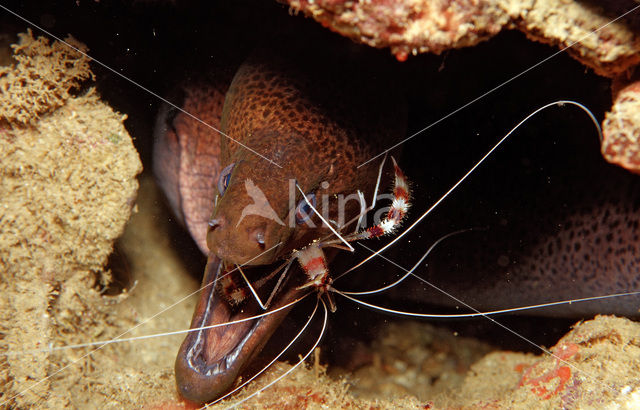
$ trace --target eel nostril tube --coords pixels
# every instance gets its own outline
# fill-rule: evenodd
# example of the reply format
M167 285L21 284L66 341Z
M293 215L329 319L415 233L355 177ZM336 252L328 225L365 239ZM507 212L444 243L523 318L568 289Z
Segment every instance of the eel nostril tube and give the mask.
M265 239L264 230L260 229L258 230L256 230L254 234L255 235L255 239L258 244L258 247L262 250L266 249L265 248Z
M208 223L210 230L214 230L217 228L224 226L224 219L222 218L212 218Z

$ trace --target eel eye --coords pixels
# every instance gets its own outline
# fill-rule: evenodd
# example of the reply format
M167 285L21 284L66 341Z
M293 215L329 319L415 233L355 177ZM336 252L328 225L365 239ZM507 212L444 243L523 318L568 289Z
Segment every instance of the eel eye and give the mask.
M225 192L229 184L231 176L235 163L232 163L223 169L220 174L217 185L218 191L221 197Z
M296 208L295 213L296 223L301 224L310 220L312 215L313 211L307 202L303 197L299 202ZM311 193L306 195L308 201L315 209L316 203L316 198L315 194Z
M178 114L178 110L173 107L169 107L166 112L164 118L167 129L171 130L174 134L178 135L178 132L176 127L175 120Z

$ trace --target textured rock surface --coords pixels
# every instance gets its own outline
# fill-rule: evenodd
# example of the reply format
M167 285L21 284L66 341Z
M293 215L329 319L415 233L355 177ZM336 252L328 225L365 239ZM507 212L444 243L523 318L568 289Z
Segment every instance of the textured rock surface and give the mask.
M348 378L357 381L359 387L351 394L341 382L326 380L321 372L302 369L294 372L294 376L279 383L256 399L245 403L252 408L280 408L284 405L296 408L303 406L314 408L345 406L360 408L371 406L378 408L518 408L615 408L632 409L640 405L640 382L637 378L640 368L640 325L627 319L610 316L599 316L592 320L579 323L554 346L547 351L552 353L537 355L494 350L468 368L468 363L461 365L461 361L475 360L488 349L475 341L458 337L428 325L409 322L391 325L372 343L372 354L381 356ZM279 365L252 388L264 385L270 379L290 368L285 365ZM417 357L423 358L422 377L415 377L412 368L421 366ZM411 391L421 391L423 397L418 401L413 398ZM429 376L431 369L450 369ZM355 397L376 397L377 401L366 401ZM386 350L393 347L398 348L394 353Z
M602 145L602 152L605 158L611 162L619 165L636 173L640 173L640 82L633 82L620 90L615 98L611 111L607 113L603 125L603 133L604 139Z
M534 357L534 355L509 352L495 352L488 355L472 367L462 388L457 391L457 402L464 407L517 408L636 408L640 403L640 381L637 376L640 372L640 325L627 319L610 316L599 316L592 320L578 324L553 347L548 350L553 354Z
M82 81L92 76L87 59L71 49L58 43L51 44L43 38L34 39L30 33L21 35L19 44L14 47L14 64L0 69L0 219L0 334L0 351L8 356L0 356L1 399L21 408L46 403L53 407L67 406L70 402L69 384L64 383L53 392L49 390L56 369L70 361L68 356L28 351L42 348L61 340L70 343L82 341L89 335L113 334L110 303L119 299L102 297L99 291L110 282L110 272L104 268L113 249L113 242L121 234L130 215L138 186L136 176L141 170L140 159L122 122L127 117L117 113L101 101L94 89L75 94Z
M530 39L556 46L600 75L625 81L634 71L640 62L640 27L634 2L612 1L601 6L590 2L555 0L534 1L530 0L408 0L397 2L382 0L359 1L313 0L279 0L290 5L291 9L311 17L326 27L359 42L381 48L388 47L399 60L404 61L410 54L427 53L441 53L450 49L472 46L495 35L504 29L517 29L525 33ZM638 172L640 145L638 144L640 121L634 108L638 87L631 86L618 95L616 103L603 125L606 130L606 139L601 150L607 159L634 172Z
M389 47L399 60L406 59L408 55L428 52L441 53L446 50L474 45L493 36L505 28L516 28L526 33L530 38L564 48L572 45L568 51L576 58L602 75L613 76L619 75L640 62L640 40L626 19L607 24L625 11L612 12L580 2L553 0L540 1L522 0L462 0L448 1L408 0L400 2L391 2L384 0L356 1L312 0L282 0L290 5L293 10L302 12L329 28L355 40L376 47Z

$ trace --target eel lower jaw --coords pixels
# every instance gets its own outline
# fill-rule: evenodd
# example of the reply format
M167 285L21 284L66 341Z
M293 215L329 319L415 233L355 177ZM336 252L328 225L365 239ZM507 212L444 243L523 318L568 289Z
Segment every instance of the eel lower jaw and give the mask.
M199 329L188 333L180 348L176 360L175 368L177 385L180 394L187 399L201 403L215 400L231 389L241 372L262 349L271 335L289 312L290 308L286 308L276 313L230 325L201 329L200 328L247 318L263 312L254 300L248 301L242 309L236 311L229 306L227 302L221 299L216 290L215 280L224 274L221 261L216 255L210 255L202 284L202 293L192 318L191 329ZM301 292L292 287L281 293L270 310L285 305L299 296Z

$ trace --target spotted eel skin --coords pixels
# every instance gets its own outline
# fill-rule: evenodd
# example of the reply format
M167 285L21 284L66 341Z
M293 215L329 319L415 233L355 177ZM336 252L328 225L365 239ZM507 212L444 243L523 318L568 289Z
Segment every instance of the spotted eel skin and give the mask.
M367 57L355 59L326 45L321 49L306 43L275 48L259 48L237 69L230 84L224 81L224 73L214 81L193 86L185 91L184 108L232 138L224 137L183 113L165 109L158 119L154 157L155 173L173 209L208 258L203 284L204 289L192 320L192 327L243 318L259 311L254 300L245 300L241 306L235 306L221 294L220 284L214 282L237 264L247 263L246 273L255 281L269 273L273 264L330 232L315 218L316 228L297 223L294 214L302 196L293 186L296 182L306 194L314 194L317 199L329 198L329 216L336 217L338 206L336 196L356 195L361 190L370 199L377 176L379 161L357 168L360 164L379 152L387 141L398 139L405 134L406 110L388 75L379 74L386 64L367 63ZM231 387L244 368L259 351L286 314L285 312L227 327L194 332L186 337L176 360L176 374L178 389L184 397L200 402L215 399ZM295 285L304 282L304 273L294 266L289 273L290 279L275 299L272 308L282 306L300 294ZM345 219L356 215L361 207L356 199L347 202ZM256 212L256 207L268 207L271 213Z

